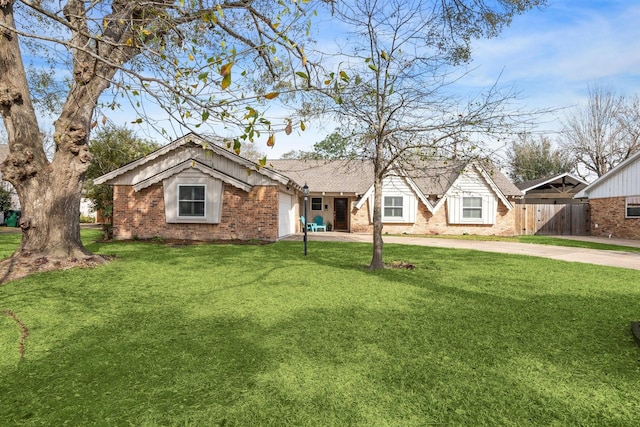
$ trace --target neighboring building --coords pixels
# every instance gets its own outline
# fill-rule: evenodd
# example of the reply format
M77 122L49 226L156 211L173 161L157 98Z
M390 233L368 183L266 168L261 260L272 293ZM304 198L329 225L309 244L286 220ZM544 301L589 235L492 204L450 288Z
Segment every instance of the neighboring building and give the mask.
M194 134L189 134L138 160L94 180L96 184L106 183L114 186L113 232L116 239L161 237L200 240L231 239L256 239L273 241L301 230L299 216L304 212L302 186L306 183L310 190L307 218L310 223L320 215L325 223L331 223L335 231L372 232L373 172L371 162L278 160L268 161L266 167L256 168L255 164ZM435 162L427 164L410 174L399 170L385 179L383 185L384 232L422 234L482 234L515 235L513 204L523 194L500 172L476 163Z
M528 204L563 204L582 203L582 201L574 198L575 195L586 187L588 183L581 179L569 173L563 173L554 176L523 182L515 185L525 194L523 198L519 200L519 203Z
M590 206L591 224L591 234L595 236L604 236L622 238L640 239L640 152L637 152L626 160L599 178L576 195L576 199L587 199Z

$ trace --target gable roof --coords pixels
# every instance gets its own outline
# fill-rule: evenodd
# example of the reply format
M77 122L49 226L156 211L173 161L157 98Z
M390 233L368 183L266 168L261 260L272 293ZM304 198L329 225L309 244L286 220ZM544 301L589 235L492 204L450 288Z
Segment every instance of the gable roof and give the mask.
M252 189L250 185L237 179L232 176L216 170L196 160L187 160L148 178L140 181L133 186L135 191L139 191L185 170L190 169L196 169L205 174L218 179L235 187L248 192Z
M589 195L600 187L628 171L634 166L640 169L640 150L612 169L607 172L574 196L574 198L589 198ZM640 173L637 174L639 175L635 177L635 185L640 189L640 184L637 183L640 181ZM619 196L621 194L608 194L609 197Z
M474 167L487 180L489 185L494 187L495 191L507 197L517 197L522 196L522 192L497 168L488 162L481 163L476 161L472 162L456 161L433 161L405 173L414 180L421 190L426 194L441 197L447 192L465 169L469 167Z
M241 166L254 173L260 174L284 185L290 185L299 188L297 184L281 173L269 168L257 168L255 163L217 145L212 141L194 133L190 133L139 159L94 179L94 184L112 184L126 173L143 167L163 157L170 158L171 154L182 148L193 146L208 150ZM186 162L182 159L176 159L166 170L162 170L150 177L145 177L133 183L135 188L140 189L166 178L168 174L178 173L189 166L198 168L204 173L220 178L240 188L247 183L242 183L236 179L199 162L195 155Z
M522 196L522 192L516 188L506 176L489 162L483 162L475 161L473 162L449 161L429 170L429 175L427 181L431 180L432 189L437 189L438 185L434 184L433 179L437 184L445 186L440 187L441 192L429 194L436 197L433 208L434 212L441 207L457 182L462 179L462 174L471 169L476 171L482 178L486 184L509 210L513 207L508 197Z
M525 193L534 190L542 190L553 187L555 185L570 185L576 188L582 188L588 185L587 182L569 173L564 173L546 177L527 181L516 184L516 187Z
M363 160L303 160L275 159L267 161L268 166L284 173L300 184L307 183L311 192L336 192L351 193L362 195L368 191L372 186L374 175L372 162ZM458 178L461 173L470 163L459 161L442 161L438 160L424 162L419 166L410 170L402 169L400 175L409 178L424 195L443 196ZM478 162L472 162L472 164L482 172L498 192L507 197L522 196L522 192L500 171L491 165L482 165Z

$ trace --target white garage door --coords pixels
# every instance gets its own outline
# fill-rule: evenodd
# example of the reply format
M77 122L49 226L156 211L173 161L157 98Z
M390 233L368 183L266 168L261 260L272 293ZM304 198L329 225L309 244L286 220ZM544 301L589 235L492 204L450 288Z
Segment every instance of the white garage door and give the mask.
M279 229L278 236L279 238L295 233L295 228L293 204L293 196L283 192L279 192Z

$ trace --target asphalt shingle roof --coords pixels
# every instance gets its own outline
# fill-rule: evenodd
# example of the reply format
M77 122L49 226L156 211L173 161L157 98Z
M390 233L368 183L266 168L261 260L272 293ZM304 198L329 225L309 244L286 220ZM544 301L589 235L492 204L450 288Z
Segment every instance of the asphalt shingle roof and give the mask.
M268 161L267 166L282 173L301 185L307 184L312 192L339 192L363 194L373 183L373 166L370 161L352 160L300 160L278 159ZM411 178L425 195L443 195L455 181L468 164L467 162L445 161L431 161L422 163L419 167L406 168L404 172ZM498 169L489 164L485 164L481 166L505 196L522 196L522 192Z
M312 192L338 192L364 194L373 183L373 165L367 161L354 160L350 161L342 160L325 161L321 160L304 160L278 159L267 161L267 166L287 176L300 185L307 184Z

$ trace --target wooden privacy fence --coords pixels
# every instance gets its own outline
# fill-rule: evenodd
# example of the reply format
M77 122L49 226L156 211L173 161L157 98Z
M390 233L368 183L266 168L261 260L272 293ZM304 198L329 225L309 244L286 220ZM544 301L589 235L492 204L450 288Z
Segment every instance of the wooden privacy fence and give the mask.
M521 204L515 206L516 212L516 230L519 235L589 235L589 204L584 204Z

